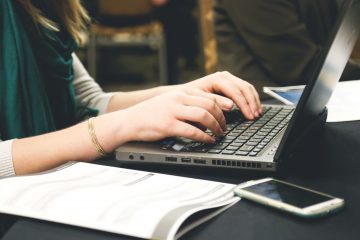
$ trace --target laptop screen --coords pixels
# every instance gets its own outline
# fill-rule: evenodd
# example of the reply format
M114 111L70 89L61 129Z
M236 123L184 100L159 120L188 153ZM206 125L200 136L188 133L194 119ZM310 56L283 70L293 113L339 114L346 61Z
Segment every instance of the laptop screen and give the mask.
M308 129L312 125L325 113L326 109L325 107L329 100L341 76L350 56L359 35L360 25L360 0L340 0L339 12L332 31L326 44L321 50L309 70L308 75L307 84L296 108L292 118L289 123L286 131L282 139L275 156L275 161L280 161L288 157L291 152L301 139Z

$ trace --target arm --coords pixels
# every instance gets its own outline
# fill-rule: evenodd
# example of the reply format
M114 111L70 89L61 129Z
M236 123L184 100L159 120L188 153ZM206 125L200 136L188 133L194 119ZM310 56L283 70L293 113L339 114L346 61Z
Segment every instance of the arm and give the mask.
M157 87L150 89L137 91L127 92L122 92L104 93L100 86L99 86L89 74L81 62L75 54L73 54L74 64L74 71L75 77L74 84L77 101L79 105L85 106L99 110L99 114L103 114L107 112L110 112L127 108L153 97L168 91L176 89L179 86L165 86Z
M181 136L203 142L213 143L216 139L203 131L201 127L209 129L217 135L223 135L226 125L223 111L229 111L233 106L233 101L238 105L247 117L252 118L262 112L258 96L252 85L225 72L210 75L183 85L157 88L125 94L117 93L109 101L110 110L121 109L95 117L94 123L95 133L100 144L106 152L112 152L119 146L129 141L154 141L169 137ZM101 156L94 147L89 136L87 123L83 122L66 129L28 138L18 139L13 141L11 154L15 173L18 175L38 172L50 169L70 161L91 161ZM105 98L101 98L102 93L101 89L96 90L83 88L83 90L94 94L85 94L81 97L81 81L77 79L78 89L78 101L82 102L86 97L91 95L86 102L91 106L103 106ZM126 101L125 97L129 97L131 101L124 105L121 100ZM76 76L82 76L75 68ZM192 123L197 123L201 128L195 127ZM226 95L224 97L215 93Z
M171 86L162 86L149 89L136 91L128 92L119 92L114 95L110 100L109 104L107 108L107 112L110 112L130 107L144 101L161 94L172 90L174 90L179 86L175 86L173 85Z
M191 82L182 85L162 86L144 90L128 92L120 92L105 94L97 83L93 80L77 57L73 54L74 60L75 79L74 84L78 103L82 105L98 109L100 114L107 113L128 108L159 95L163 94L167 92L187 88L201 90L210 93L220 93L225 95L234 100L247 118L251 119L258 116L261 112L261 105L256 91L253 86L227 72L219 72Z
M69 161L92 161L100 156L93 146L89 136L86 122L83 122L66 129L38 136L14 140L12 148L12 156L15 173L19 175L47 170L63 164ZM127 123L126 117L122 117L122 111L114 115L108 114L97 117L94 122L96 134L99 141L109 153L117 147L127 141L129 136L126 129Z

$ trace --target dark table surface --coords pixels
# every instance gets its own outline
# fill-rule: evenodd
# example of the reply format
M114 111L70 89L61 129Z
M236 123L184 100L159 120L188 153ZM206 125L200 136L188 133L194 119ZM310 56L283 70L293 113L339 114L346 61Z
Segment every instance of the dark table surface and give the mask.
M345 199L345 208L338 213L319 219L303 219L246 200L242 200L222 214L203 224L185 235L182 239L195 239L199 240L224 239L324 239L330 240L335 239L360 239L360 121L355 122L333 123L327 123L316 145L317 149L307 153L308 157L297 159L297 167L290 170L286 176L280 177L287 181L330 194ZM2 240L13 240L36 239L46 240L75 239L103 240L114 239L135 239L129 237L48 222L0 215L1 226L6 233ZM243 172L236 170L185 168L148 165L123 165L111 159L104 159L95 163L177 175L233 183L239 183L247 180L269 176L265 173Z

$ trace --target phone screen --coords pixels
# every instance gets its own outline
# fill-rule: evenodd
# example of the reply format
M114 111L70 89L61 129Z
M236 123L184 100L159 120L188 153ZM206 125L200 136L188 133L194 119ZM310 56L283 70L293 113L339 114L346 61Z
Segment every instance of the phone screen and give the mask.
M273 90L273 92L285 99L289 101L295 105L297 104L302 94L303 90L304 89L290 89L292 90L283 91Z
M244 188L243 189L250 192L272 199L278 201L289 204L295 206L299 208L303 208L333 199L333 198L306 190L274 180L267 181Z

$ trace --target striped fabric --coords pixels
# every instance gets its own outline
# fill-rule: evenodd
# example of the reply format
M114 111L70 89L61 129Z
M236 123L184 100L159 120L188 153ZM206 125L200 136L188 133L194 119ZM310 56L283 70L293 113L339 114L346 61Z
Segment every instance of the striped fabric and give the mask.
M14 176L15 174L12 158L12 146L13 140L9 140L7 141L1 141L0 144L0 178L8 177L10 176Z

